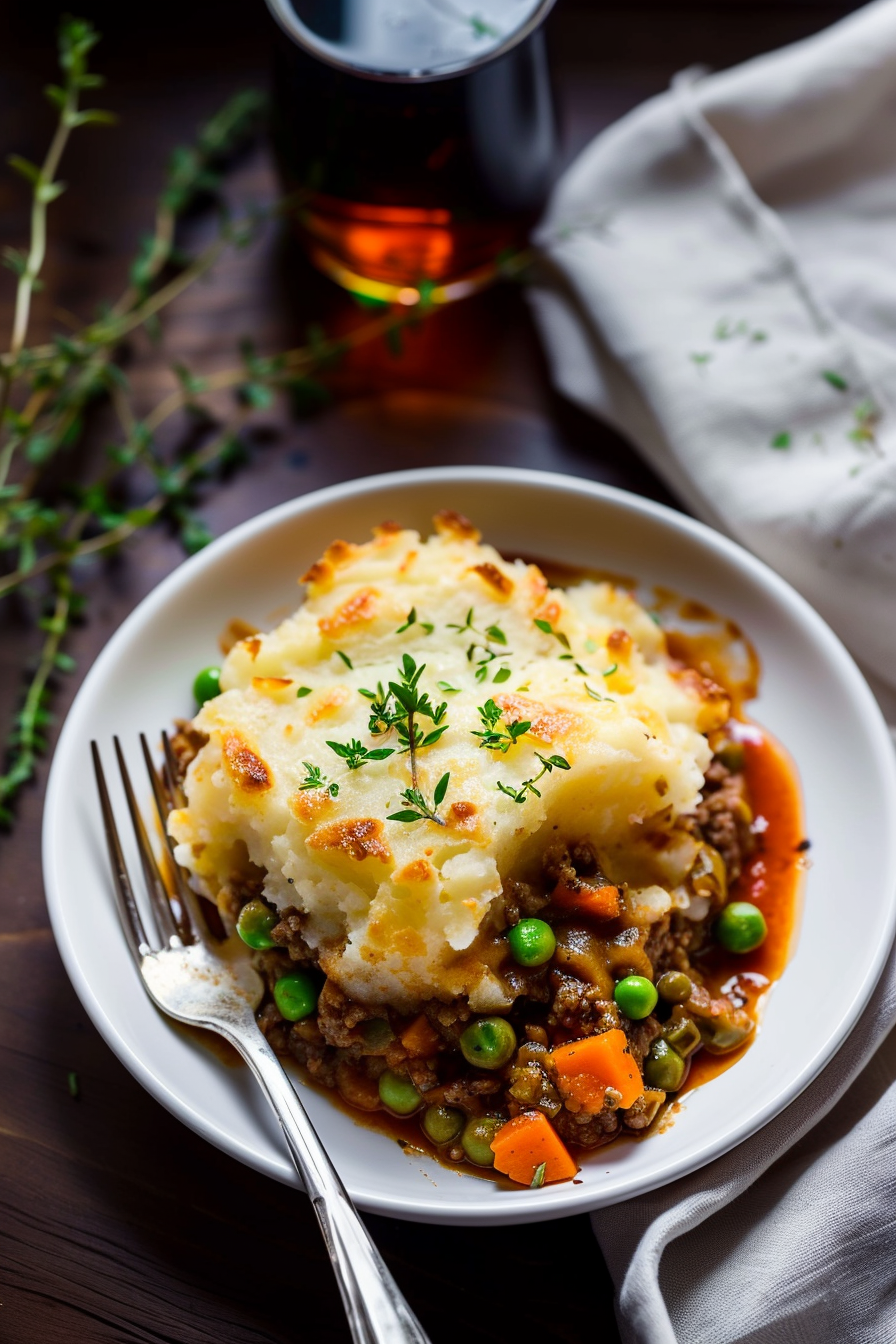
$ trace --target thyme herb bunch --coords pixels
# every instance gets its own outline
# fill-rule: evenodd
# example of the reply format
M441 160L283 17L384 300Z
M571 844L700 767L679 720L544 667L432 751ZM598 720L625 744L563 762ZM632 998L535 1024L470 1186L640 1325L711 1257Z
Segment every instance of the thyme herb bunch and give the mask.
M311 327L304 345L268 356L244 340L233 366L199 376L181 364L172 362L173 389L146 414L138 415L121 358L127 338L140 329L157 343L162 339L161 313L230 251L252 245L264 223L295 205L294 197L232 215L219 191L231 158L255 133L264 111L263 95L249 89L233 98L199 130L194 143L173 150L149 231L139 245L122 292L91 320L35 344L28 339L33 297L39 292L48 245L49 208L66 188L57 175L71 134L84 127L110 125L116 118L102 108L82 106L83 96L104 83L87 62L101 35L87 20L66 17L58 30L60 82L45 91L58 116L46 155L39 165L14 155L7 161L31 191L30 238L25 249L4 248L3 263L15 275L15 300L8 348L0 351L0 601L18 594L44 638L26 678L0 769L0 824L11 824L13 799L32 777L40 754L46 749L55 678L73 670L75 663L63 647L72 625L86 605L77 587L78 570L87 556L107 555L161 519L173 526L188 554L201 549L212 537L194 509L197 486L246 459L244 432L253 415L284 395L307 409L319 405L329 396L319 377L351 350L378 340L396 341L403 328L416 325L435 308L424 285L414 308L384 309L338 338ZM99 402L112 406L119 432L94 474L64 494L49 480L48 466L78 449L88 432L92 410ZM183 255L178 225L187 212L205 203L217 209L218 226L212 241L193 255ZM160 444L160 429L184 413L190 418L189 444L171 449ZM516 278L531 262L530 252L497 261L488 283ZM219 411L222 393L234 398L229 413ZM408 741L415 776L416 736Z

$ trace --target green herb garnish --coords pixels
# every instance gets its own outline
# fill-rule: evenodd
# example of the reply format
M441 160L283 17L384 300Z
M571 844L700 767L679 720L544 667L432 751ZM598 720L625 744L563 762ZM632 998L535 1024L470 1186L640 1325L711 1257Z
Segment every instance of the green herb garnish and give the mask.
M389 682L389 692L396 706L392 715L392 723L405 750L411 754L412 775L415 774L415 751L421 748L434 745L450 726L444 721L447 710L447 702L434 707L427 692L419 692L419 682L426 665L418 665L410 655L404 654L402 660L402 666L399 672L399 682ZM415 715L430 719L436 727L425 735L422 729L415 722Z
M853 441L859 444L869 443L880 452L876 437L876 428L881 418L881 412L872 400L864 399L854 410L855 427L848 432L848 437Z
M412 607L404 623L394 633L399 634L403 633L414 625L419 623L421 629L428 635L432 633L434 629L433 623L419 621L415 607Z
M518 721L505 724L504 730L497 729L503 712L491 698L484 705L476 708L483 726L483 730L471 730L472 734L480 739L480 747L500 752L504 755L531 727L531 721Z
M470 632L477 635L485 643L472 642L465 653L469 662L476 662L475 678L478 683L484 681L488 673L488 665L500 656L489 647L490 642L506 647L507 643L506 635L497 624L489 625L485 630L479 630L474 623L474 608L470 607L463 624L449 623L447 628L459 633ZM507 650L500 657L507 657L511 651ZM506 677L496 677L492 680L506 680ZM481 653L481 657L476 659L477 648Z
M611 703L615 703L612 697L604 696L586 683L583 684L586 691L590 697L598 701L606 701Z
M601 675L604 677L609 677L618 670L618 664L614 662L608 668L604 669Z
M534 624L544 633L554 637L558 640L565 649L570 650L570 645L568 638L563 632L555 630L549 621L541 619L535 619Z
M849 391L849 385L846 379L837 372L829 370L823 370L821 376L830 386L839 391L844 392Z
M572 769L570 763L563 757L559 755L554 755L548 758L536 752L536 757L542 763L542 768L537 775L527 780L517 790L498 781L497 787L501 792L512 798L515 803L522 804L530 793L541 798L541 792L536 786L545 774L549 774L556 768L564 770Z
M781 450L785 450L790 448L792 444L792 434L788 431L781 431L772 437L770 441L770 446L774 449Z
M543 1187L545 1183L546 1166L546 1162L543 1161L535 1170L531 1183L530 1188L535 1189L539 1189Z
M335 650L337 655L343 662L347 668L353 670L353 664L350 658L341 650Z
M298 688L296 694L297 698L303 698L312 693L312 688L307 686L303 686Z
M446 824L435 810L441 803L446 795L451 773L446 771L437 784L433 794L433 805L429 805L419 787L413 787L404 791L400 796L409 806L404 810L388 816L387 820L406 823L410 823L422 820L429 820L443 826Z
M387 734L395 725L396 721L402 717L401 713L397 712L392 698L383 688L382 683L378 681L376 692L363 688L359 688L359 694L371 701L368 731L374 736Z
M306 771L305 779L298 785L300 790L320 789L324 788L334 798L338 796L339 788L337 783L327 783L327 776L323 775L319 767L307 761L302 761Z
M371 749L364 747L360 741L353 739L347 743L341 743L327 740L327 745L344 761L350 770L356 770L369 762L382 760L394 754L394 748L379 748Z

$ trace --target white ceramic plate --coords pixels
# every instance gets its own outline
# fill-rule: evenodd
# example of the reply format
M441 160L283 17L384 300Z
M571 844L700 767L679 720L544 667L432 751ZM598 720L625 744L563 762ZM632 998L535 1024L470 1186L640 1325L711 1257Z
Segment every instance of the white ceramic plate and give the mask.
M273 1117L246 1070L227 1067L202 1045L186 1037L152 1007L131 964L112 903L110 880L88 758L91 737L107 747L117 732L140 769L135 746L141 729L152 738L176 716L192 713L191 684L197 670L215 660L218 632L234 614L265 627L295 608L297 578L334 537L365 540L372 525L391 518L426 531L437 508L452 507L472 517L499 549L629 573L697 599L737 621L755 642L763 664L762 690L754 714L791 749L802 778L812 858L798 949L770 999L756 1043L733 1069L687 1096L673 1127L640 1143L611 1146L584 1160L581 1182L513 1192L402 1152L398 1145L355 1123L316 1092L306 1091L308 1109L354 1198L364 1210L424 1221L501 1223L551 1218L614 1203L660 1186L716 1158L768 1123L806 1087L841 1045L874 990L896 923L896 764L882 717L859 671L827 625L782 580L740 548L697 523L643 499L569 477L503 468L444 468L379 476L320 491L277 507L224 536L165 580L124 623L87 676L64 727L51 772L43 834L44 870L51 917L63 959L82 1002L110 1046L144 1086L179 1118L229 1154L284 1182L297 1184Z

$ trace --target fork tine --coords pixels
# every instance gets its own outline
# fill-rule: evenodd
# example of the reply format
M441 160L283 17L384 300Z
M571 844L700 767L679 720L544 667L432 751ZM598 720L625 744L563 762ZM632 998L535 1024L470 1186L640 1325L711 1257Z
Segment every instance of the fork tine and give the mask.
M143 872L160 932L165 943L170 944L173 938L180 942L180 935L171 910L167 891L148 837L143 820L135 799L129 773L117 735L113 740L130 815L137 840Z
M111 805L99 751L96 742L92 740L91 748L106 837L114 879L114 892L124 933L133 956L138 965L144 956L152 950L147 938L140 913L137 906L122 849Z
M164 729L161 734L166 768L166 785L171 801L171 807L182 808L186 803L186 798L182 788L178 781L178 773L177 762L166 731Z
M174 855L174 847L165 822L175 802L172 789L167 780L163 782L156 767L145 735L140 733L140 741L158 812L176 886L181 913L180 926L186 942L198 938L204 943L209 943L209 930L196 895L189 886ZM167 736L163 731L162 738L170 753Z

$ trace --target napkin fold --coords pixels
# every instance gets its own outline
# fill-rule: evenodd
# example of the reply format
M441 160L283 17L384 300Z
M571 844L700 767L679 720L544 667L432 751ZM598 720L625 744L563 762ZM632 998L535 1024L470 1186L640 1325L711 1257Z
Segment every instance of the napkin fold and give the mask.
M719 75L685 71L670 88L597 137L561 179L536 238L544 265L530 297L557 387L630 438L688 508L762 557L810 599L860 660L891 724L896 726L896 0L878 0L818 36ZM875 995L851 1037L816 1082L778 1118L732 1153L669 1187L593 1215L594 1227L618 1290L617 1307L623 1338L633 1344L892 1344L896 1337L896 1162L896 957L891 956Z
M620 428L692 511L760 555L804 594L880 681L896 689L896 74L896 2L880 0L812 39L716 76L685 71L667 93L648 102L594 140L560 180L537 234L547 278L530 293L555 382L569 398Z

